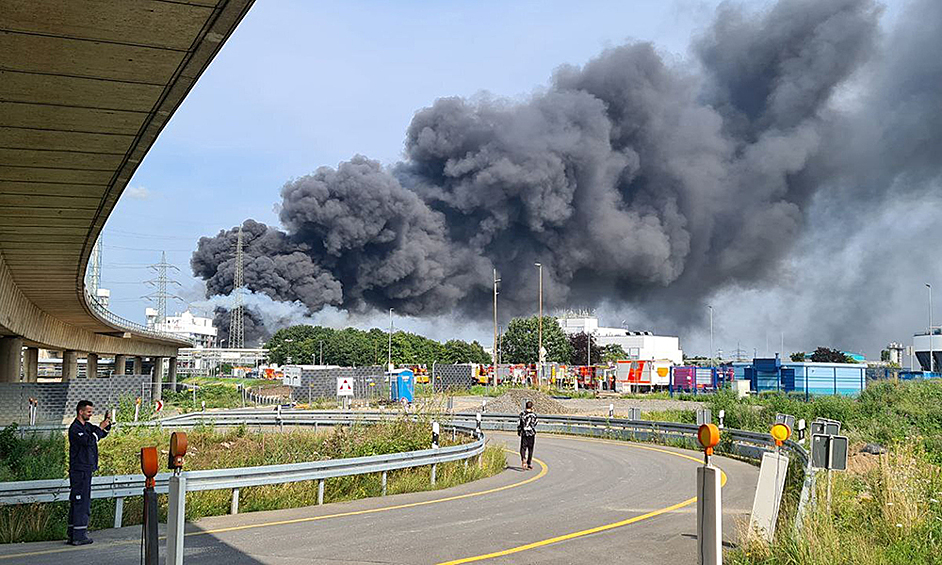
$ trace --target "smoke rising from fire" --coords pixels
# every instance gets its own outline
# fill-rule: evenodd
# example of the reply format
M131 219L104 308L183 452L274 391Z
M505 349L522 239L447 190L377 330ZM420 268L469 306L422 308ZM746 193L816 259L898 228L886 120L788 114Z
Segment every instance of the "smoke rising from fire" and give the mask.
M775 277L798 240L817 228L808 222L810 208L822 198L840 208L878 202L902 182L915 191L938 177L942 151L938 85L942 83L938 29L942 16L938 3L918 1L900 31L883 38L879 24L881 9L873 0L782 0L761 12L723 3L710 27L692 42L691 60L679 62L664 56L650 43L636 42L608 49L581 67L561 66L545 87L522 102L489 97L439 99L417 112L406 132L404 160L387 167L362 155L284 184L278 228L249 220L244 223L246 287L276 301L298 303L312 313L328 307L359 314L391 308L404 315L482 318L489 314L493 268L502 277L501 308L507 314L531 313L537 292L536 262L542 263L546 308L619 303L657 311L676 325L703 315L694 307L715 293L739 287L752 288ZM235 228L201 239L191 262L195 275L206 281L207 296L231 293L236 232ZM856 229L844 212L832 217Z

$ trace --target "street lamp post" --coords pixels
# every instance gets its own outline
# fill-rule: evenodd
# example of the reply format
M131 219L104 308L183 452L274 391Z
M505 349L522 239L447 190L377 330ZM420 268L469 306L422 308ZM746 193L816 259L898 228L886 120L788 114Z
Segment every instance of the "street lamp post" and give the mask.
M494 338L493 361L493 374L494 386L497 386L498 356L498 290L498 284L501 282L497 275L496 267L493 271L493 303L494 325Z
M391 340L393 329L393 319L392 315L394 308L390 308L389 311L390 323L390 327L388 339L388 353L387 370L392 370L391 355Z
M542 384L543 363L542 328L543 317L542 300L542 275L543 267L541 263L538 262L534 264L539 270L539 309L538 332L538 378L539 384Z
M714 309L712 305L708 306L710 313L710 343L711 363L711 367L715 367L714 342L713 316Z
M931 284L927 283L925 285L928 290L928 321L929 325L928 328L929 350L929 372L934 374L934 354L932 340L932 295L931 291L932 289Z

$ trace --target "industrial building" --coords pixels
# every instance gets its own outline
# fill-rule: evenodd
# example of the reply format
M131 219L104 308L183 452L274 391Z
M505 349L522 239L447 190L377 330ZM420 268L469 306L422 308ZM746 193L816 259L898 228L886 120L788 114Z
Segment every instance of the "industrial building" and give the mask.
M176 316L168 316L161 320L158 310L153 308L145 308L145 315L148 329L175 335L193 343L196 347L205 348L215 347L218 331L211 318L197 317L188 310Z
M598 319L585 312L578 313L567 313L557 318L561 328L568 335L583 333L590 335L594 343L600 347L615 344L621 346L626 353L628 360L659 361L667 361L674 365L680 365L683 361L683 352L680 346L678 337L672 336L660 336L648 331L633 331L621 328L600 327Z
M938 373L942 372L942 326L933 326L930 332L923 332L915 334L913 340L913 346L916 358L920 366L922 371ZM931 350L933 362L930 367L930 352Z
M733 380L749 380L751 392L779 391L809 395L835 395L856 396L866 387L866 365L855 363L791 362L784 363L779 356L773 358L758 358L749 363L733 363Z

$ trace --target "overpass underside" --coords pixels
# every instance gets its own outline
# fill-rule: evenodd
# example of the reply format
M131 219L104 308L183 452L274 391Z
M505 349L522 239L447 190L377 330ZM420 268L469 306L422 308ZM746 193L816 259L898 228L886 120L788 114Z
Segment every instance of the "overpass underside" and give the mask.
M135 170L181 102L248 10L253 0L189 0L185 2L104 0L4 0L0 20L0 382L35 379L35 352L37 348L63 351L63 379L72 378L76 357L85 355L94 367L99 356L175 358L179 348L190 344L119 319L94 302L84 287L85 272L94 243Z

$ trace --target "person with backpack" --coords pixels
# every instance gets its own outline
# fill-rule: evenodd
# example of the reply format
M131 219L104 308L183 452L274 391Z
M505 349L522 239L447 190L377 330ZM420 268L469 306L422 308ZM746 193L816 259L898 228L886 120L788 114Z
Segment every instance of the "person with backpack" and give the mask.
M532 469L532 461L537 421L537 417L533 409L533 402L527 400L524 411L520 413L517 430L518 435L521 439L520 447L521 465L524 470Z

